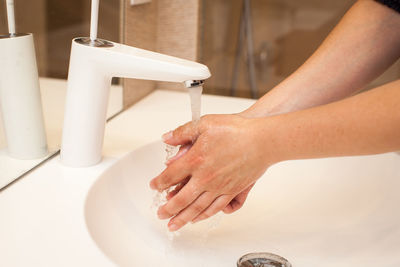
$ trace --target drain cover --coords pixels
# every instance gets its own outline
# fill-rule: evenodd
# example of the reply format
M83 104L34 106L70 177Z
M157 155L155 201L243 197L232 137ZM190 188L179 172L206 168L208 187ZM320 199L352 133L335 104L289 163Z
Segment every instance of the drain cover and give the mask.
M290 263L284 258L274 254L268 253L250 253L243 256L239 259L237 263L237 267L292 267Z

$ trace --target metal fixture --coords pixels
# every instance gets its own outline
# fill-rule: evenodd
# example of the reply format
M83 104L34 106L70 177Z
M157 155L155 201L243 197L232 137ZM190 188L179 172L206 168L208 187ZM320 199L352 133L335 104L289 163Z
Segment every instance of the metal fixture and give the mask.
M93 41L90 38L86 37L82 37L80 38L76 38L75 41L80 44L88 46L104 48L114 47L113 43L110 42L105 40L99 39L97 39Z
M292 267L292 265L284 258L274 254L268 253L250 253L243 256L239 259L237 263L237 267Z
M191 88L201 86L204 84L204 80L189 80L184 82L186 88Z

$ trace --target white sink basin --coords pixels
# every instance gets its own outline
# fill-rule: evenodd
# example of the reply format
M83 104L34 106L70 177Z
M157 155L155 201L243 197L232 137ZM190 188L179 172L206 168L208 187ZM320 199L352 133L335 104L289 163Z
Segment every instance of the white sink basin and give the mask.
M100 249L118 266L204 266L233 267L240 256L249 252L271 252L287 258L294 267L371 267L382 266L389 267L400 266L400 215L398 209L400 201L400 155L393 153L373 156L285 162L272 167L259 181L251 193L244 207L233 215L219 215L216 219L186 226L177 237L167 233L166 222L158 221L155 210L151 208L154 194L149 188L148 184L151 179L162 171L165 157L164 145L159 141L136 150L118 162L103 174L92 187L87 197L85 208L85 216L88 230Z

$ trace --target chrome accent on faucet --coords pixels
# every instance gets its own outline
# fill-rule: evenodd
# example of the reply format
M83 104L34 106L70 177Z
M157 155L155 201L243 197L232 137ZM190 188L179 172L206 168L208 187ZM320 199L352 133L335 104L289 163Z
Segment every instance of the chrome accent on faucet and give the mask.
M201 86L204 84L204 80L189 80L184 82L186 88L191 88Z
M17 33L15 34L8 34L0 35L0 39L5 39L19 37L31 35L28 33Z
M80 38L76 38L74 41L80 44L88 46L95 47L103 48L112 47L114 46L113 43L110 42L106 40L101 39L97 39L93 41L90 38L86 37L82 37Z

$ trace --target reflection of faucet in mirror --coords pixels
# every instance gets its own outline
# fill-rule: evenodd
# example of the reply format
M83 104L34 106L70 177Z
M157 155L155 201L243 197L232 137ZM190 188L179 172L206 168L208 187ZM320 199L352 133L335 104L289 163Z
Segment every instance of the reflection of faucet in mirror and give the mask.
M8 154L12 157L18 159L35 159L43 157L47 154L47 144L42 109L37 66L33 37L33 34L20 34L15 32L14 3L12 0L8 0L7 3L9 34L0 36L0 103L5 135L7 143Z
M106 118L107 102L112 78L117 77L176 82L185 82L186 87L196 86L200 82L210 77L210 72L206 66L198 63L124 45L103 40L96 38L97 24L98 1L92 0L92 9L91 38L78 38L73 40L70 62L66 105L61 152L61 160L66 165L74 167L90 166L98 163L101 159L101 154Z

